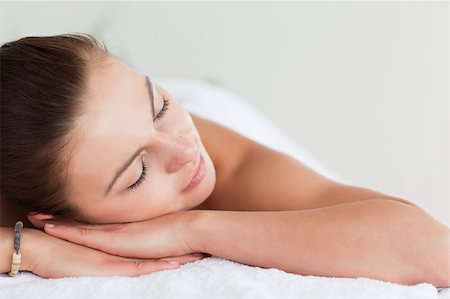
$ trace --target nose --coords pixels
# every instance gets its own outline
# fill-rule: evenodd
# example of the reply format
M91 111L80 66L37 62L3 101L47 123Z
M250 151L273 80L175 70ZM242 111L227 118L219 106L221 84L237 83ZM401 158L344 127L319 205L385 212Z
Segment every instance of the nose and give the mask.
M190 139L186 137L178 135L170 135L166 134L165 137L160 139L164 144L163 148L164 152L162 154L167 160L164 161L167 173L171 173L176 172L191 162L196 163L198 155L198 150L197 143L192 138Z

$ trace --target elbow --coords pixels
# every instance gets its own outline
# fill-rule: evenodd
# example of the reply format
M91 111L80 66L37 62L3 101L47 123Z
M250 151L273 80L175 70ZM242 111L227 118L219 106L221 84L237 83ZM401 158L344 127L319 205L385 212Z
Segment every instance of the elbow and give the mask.
M430 257L430 264L424 269L425 273L431 274L430 281L435 287L446 288L450 287L450 230L446 227L441 233L437 235L436 240L436 246L433 251L428 253L434 257Z
M398 271L394 276L398 283L410 285L421 283L429 283L437 287L443 288L450 287L450 229L436 220L424 210L414 205L410 205L406 202L396 203L390 202L388 211L395 211L392 215L394 221L390 227L394 233L391 244L396 244L395 252L397 261L401 261L397 269Z
M413 261L416 266L416 272L412 275L416 278L410 282L419 283L425 282L433 284L435 287L444 288L450 287L450 229L444 225L438 222L423 211L423 216L427 221L421 223L424 225L424 229L420 231L415 245L417 250L412 250L415 256Z

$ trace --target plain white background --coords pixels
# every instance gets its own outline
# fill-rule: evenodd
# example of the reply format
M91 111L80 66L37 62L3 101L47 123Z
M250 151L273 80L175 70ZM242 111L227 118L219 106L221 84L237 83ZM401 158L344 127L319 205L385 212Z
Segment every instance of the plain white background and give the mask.
M4 42L32 35L49 35L73 32L88 32L105 41L109 49L132 67L151 76L178 78L195 78L215 81L242 96L289 134L297 142L339 175L359 185L416 202L442 223L449 225L448 188L448 4L444 2L198 2L17 2L1 2L0 41Z

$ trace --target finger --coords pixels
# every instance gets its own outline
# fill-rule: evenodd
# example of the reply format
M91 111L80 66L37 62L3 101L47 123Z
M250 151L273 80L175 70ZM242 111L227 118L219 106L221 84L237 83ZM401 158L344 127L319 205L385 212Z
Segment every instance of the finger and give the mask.
M76 221L72 220L65 221L55 220L51 219L53 220L47 220L44 222L51 224L57 225L74 226L94 230L116 231L117 231L121 230L126 227L132 225L129 223L122 223L100 224L90 224Z
M174 257L160 258L160 260L169 261L178 261L180 265L181 264L184 264L202 259L206 257L207 255L200 253L195 253L193 254L184 255L182 256Z
M116 243L117 241L116 234L109 232L111 231L91 229L84 226L70 226L51 223L47 223L44 228L45 232L55 237L70 241L71 242L97 249L113 254L118 254L114 248L119 248Z
M132 260L128 261L120 260L111 263L101 271L105 271L104 275L137 276L155 272L166 270L176 269L180 267L180 264L175 261L148 260Z
M36 219L36 218L29 215L27 215L28 220L33 224L36 228L43 229L46 223L50 223L58 225L83 225L83 223L73 220L58 220L54 219L48 220L50 219L46 219L40 220L42 219Z
M82 224L81 222L77 222L73 220L62 220L50 219L52 220L46 219L38 219L29 215L27 217L30 222L37 228L41 229L44 228L45 224L48 223L63 225L78 225Z
M102 224L87 224L81 223L76 226L93 230L115 231L117 231L121 230L126 227L130 225L129 223L122 223Z

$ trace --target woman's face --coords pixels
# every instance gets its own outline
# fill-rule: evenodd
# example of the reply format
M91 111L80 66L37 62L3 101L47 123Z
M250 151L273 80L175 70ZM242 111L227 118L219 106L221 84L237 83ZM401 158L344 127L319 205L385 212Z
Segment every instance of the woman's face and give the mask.
M212 193L216 181L214 165L203 144L190 115L173 96L145 76L136 72L114 57L110 57L106 66L95 71L91 78L89 92L86 98L86 110L78 120L74 134L74 147L69 165L70 201L78 207L84 220L94 223L106 223L139 221L178 211L191 209L202 203ZM206 171L204 177L195 187L186 189L199 166L202 155Z

